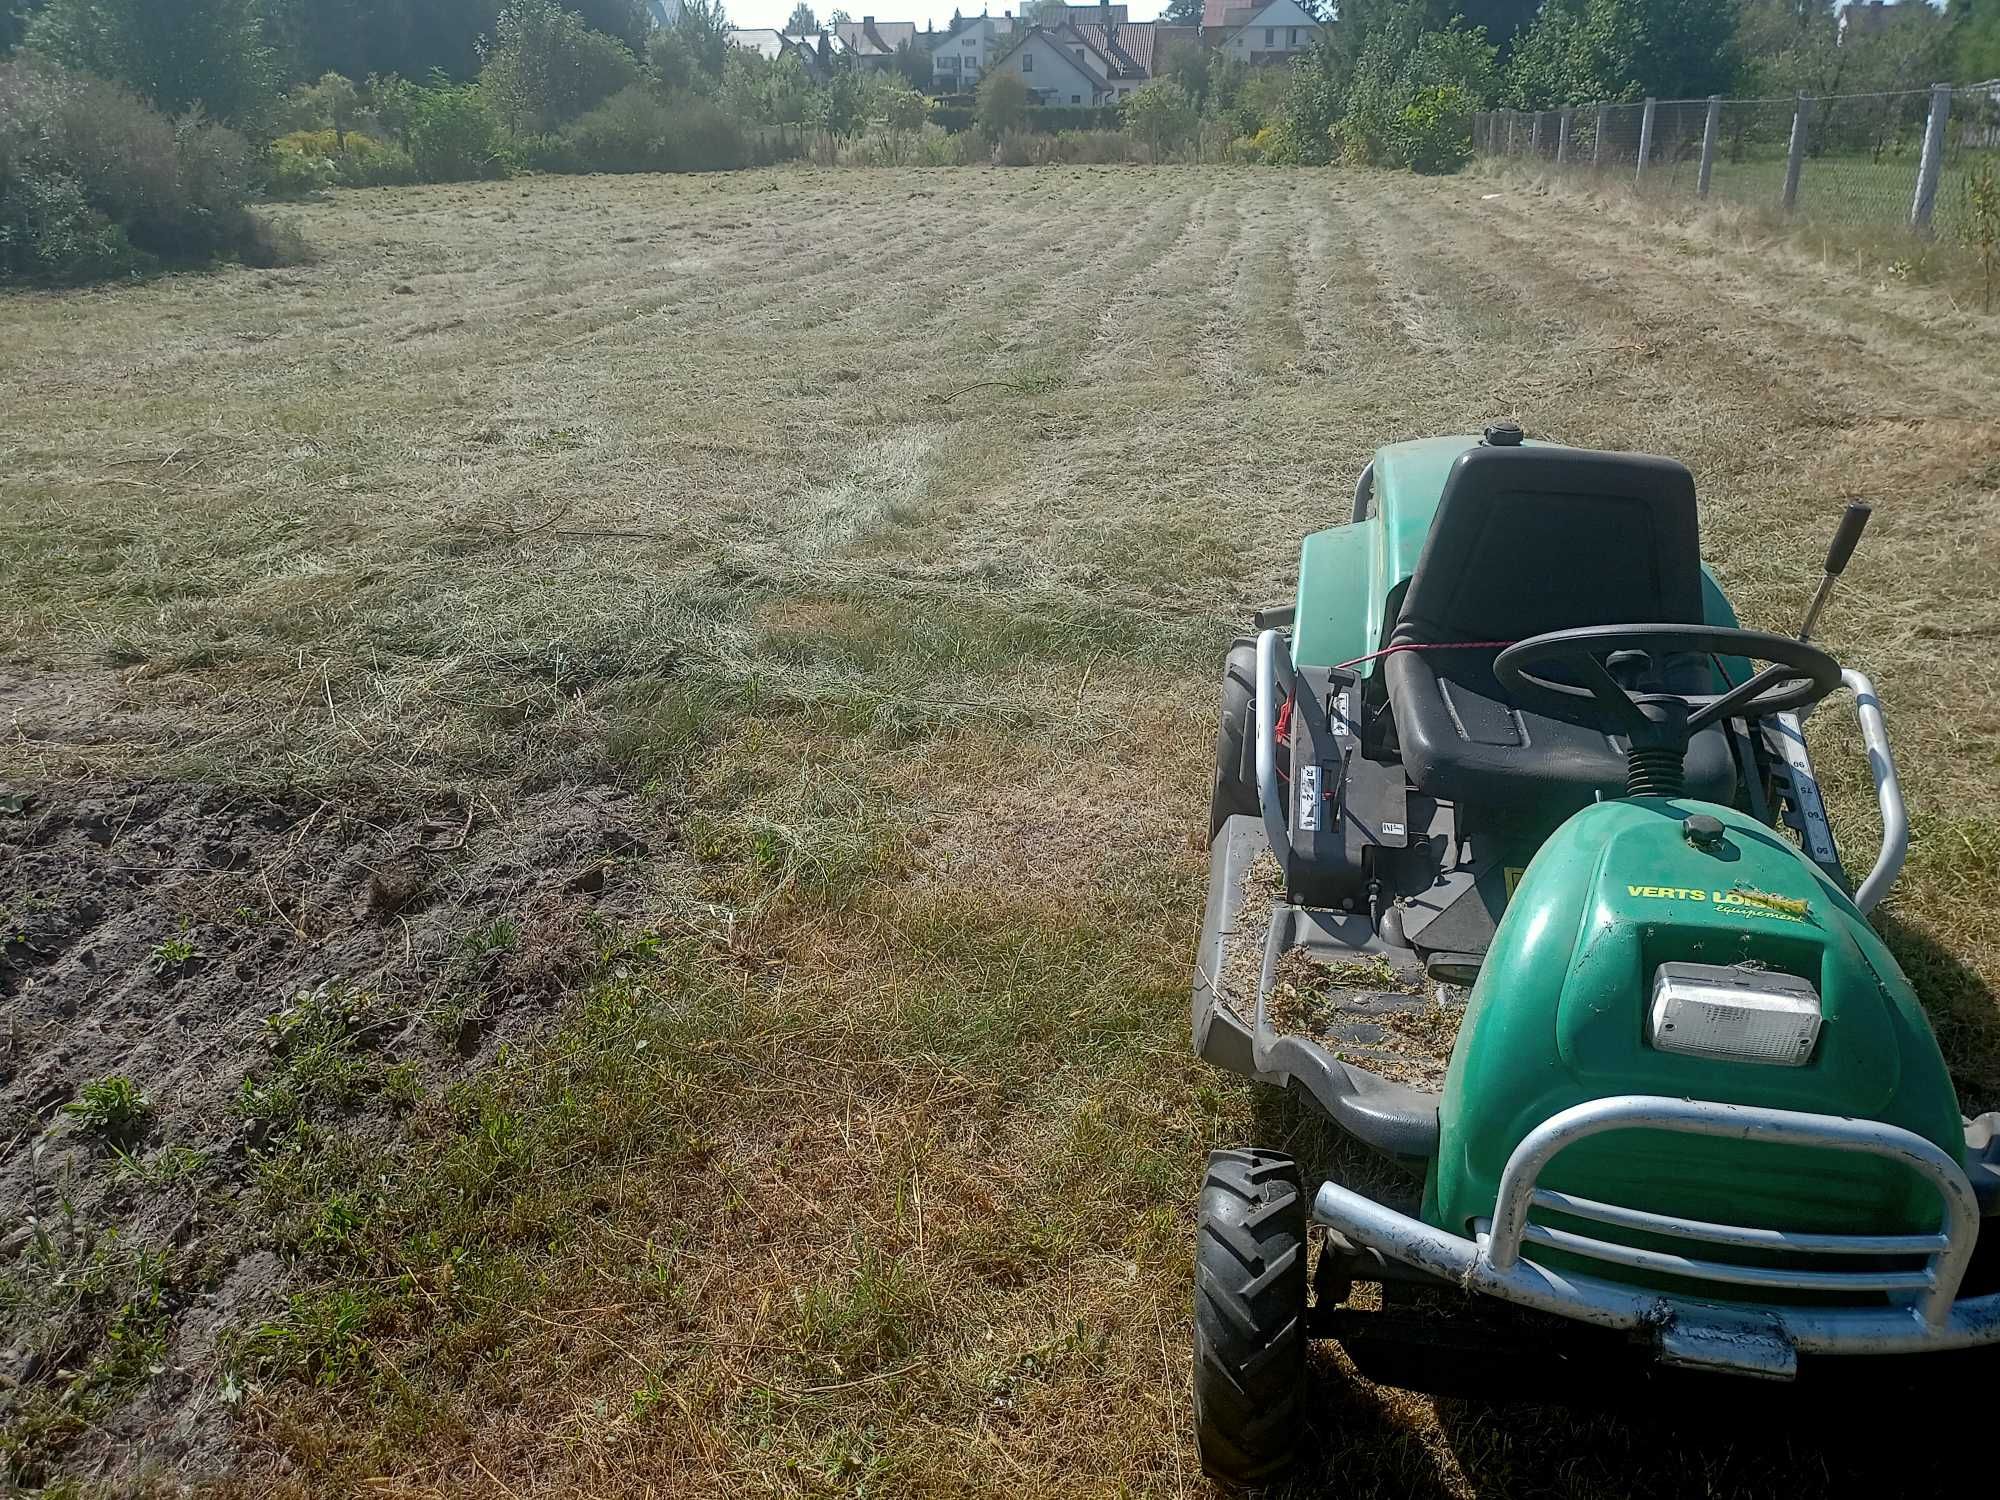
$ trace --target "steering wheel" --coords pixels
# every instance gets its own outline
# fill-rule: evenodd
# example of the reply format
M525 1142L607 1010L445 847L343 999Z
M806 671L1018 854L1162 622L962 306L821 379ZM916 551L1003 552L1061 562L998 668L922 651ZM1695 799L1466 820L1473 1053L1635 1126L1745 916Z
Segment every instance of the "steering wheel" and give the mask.
M1499 683L1521 704L1560 716L1574 714L1586 702L1599 708L1613 730L1638 742L1657 743L1665 727L1669 739L1680 738L1679 708L1685 708L1685 735L1732 717L1753 718L1795 710L1819 702L1842 687L1842 668L1821 648L1792 637L1736 628L1647 623L1588 627L1551 632L1522 641L1502 651L1492 665ZM1660 683L1658 659L1678 653L1739 657L1773 663L1722 694L1674 693ZM1528 669L1561 662L1581 685L1550 680ZM1615 653L1633 653L1608 668L1602 658ZM1614 668L1629 680L1621 683Z

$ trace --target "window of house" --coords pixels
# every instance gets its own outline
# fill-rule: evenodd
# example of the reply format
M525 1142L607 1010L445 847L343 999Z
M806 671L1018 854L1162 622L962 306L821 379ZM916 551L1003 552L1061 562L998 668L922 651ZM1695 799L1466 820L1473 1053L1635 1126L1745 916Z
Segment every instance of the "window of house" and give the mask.
M1022 57L1021 70L1024 73L1032 71L1033 59L1033 53L1024 53Z
M1071 104L1075 105L1080 103L1080 95L1072 93L1070 100Z
M976 39L972 38L964 38L961 43L962 47L969 48L974 48L977 44Z
M1078 61L1080 62L1084 60L1084 49L1080 48L1074 48L1073 50Z
M1299 43L1299 32L1297 27L1289 28L1288 35L1288 46L1296 48Z
M1264 42L1266 47L1273 46L1275 42L1275 27L1266 27L1264 30Z

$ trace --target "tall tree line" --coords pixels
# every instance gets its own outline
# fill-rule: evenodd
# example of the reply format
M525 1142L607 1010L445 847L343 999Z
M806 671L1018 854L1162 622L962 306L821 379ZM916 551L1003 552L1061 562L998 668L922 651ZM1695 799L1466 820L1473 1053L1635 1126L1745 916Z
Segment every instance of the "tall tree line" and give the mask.
M199 97L212 114L239 113L234 103L257 74L268 73L273 79L310 80L335 71L358 81L373 73L422 80L435 71L465 81L478 74L482 45L492 39L504 0L0 0L0 53L26 42L74 64L129 84L168 108L185 108L187 90L167 81L174 76L205 79L223 92L213 99ZM641 0L562 0L587 26L623 42L635 56L643 56L652 27ZM222 87L214 81L224 72L245 73L245 80Z

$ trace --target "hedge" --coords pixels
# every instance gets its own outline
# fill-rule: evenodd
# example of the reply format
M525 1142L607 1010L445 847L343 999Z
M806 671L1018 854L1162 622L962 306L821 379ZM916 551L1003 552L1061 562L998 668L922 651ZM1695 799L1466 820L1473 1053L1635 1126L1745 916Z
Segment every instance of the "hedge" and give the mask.
M1039 134L1052 134L1072 131L1117 130L1123 127L1122 113L1118 106L1038 106L1027 109L1024 124L1029 131ZM976 110L971 108L939 107L931 109L928 119L949 133L960 133L976 126Z

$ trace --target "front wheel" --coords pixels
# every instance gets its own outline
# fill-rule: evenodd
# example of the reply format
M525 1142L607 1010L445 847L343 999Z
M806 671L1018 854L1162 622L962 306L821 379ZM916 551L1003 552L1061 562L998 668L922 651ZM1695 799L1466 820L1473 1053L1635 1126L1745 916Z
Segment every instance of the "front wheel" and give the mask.
M1252 1150L1212 1152L1201 1198L1196 1259L1194 1404L1197 1445L1205 1473L1225 1485L1244 1487L1262 1484L1280 1477L1299 1457L1306 1366L1307 1226L1305 1197L1295 1161L1279 1153Z
M1254 641L1238 640L1226 659L1220 694L1215 771L1211 798L1210 837L1211 843L1231 815L1259 813L1261 805L1254 778L1256 648Z

